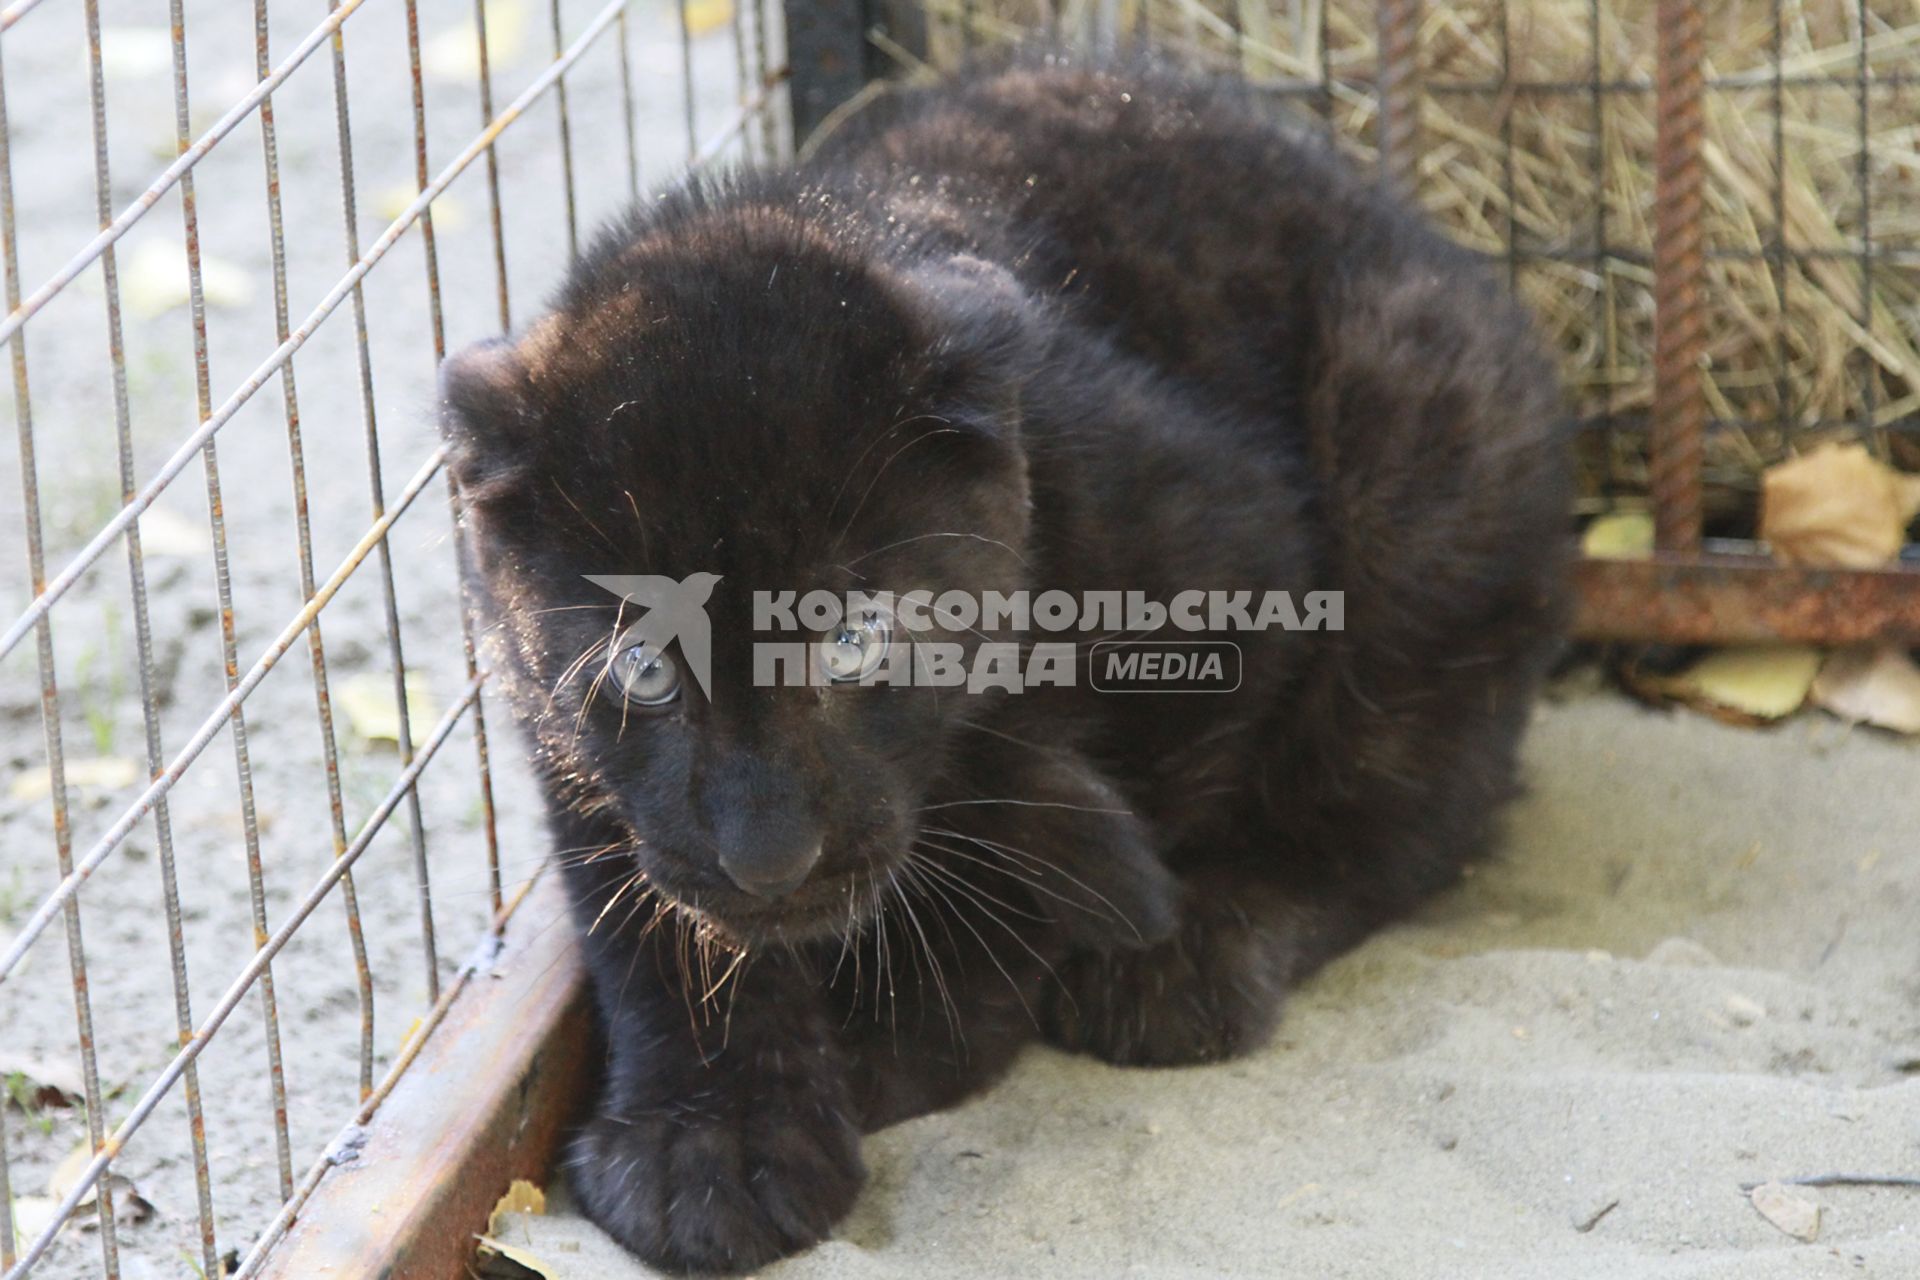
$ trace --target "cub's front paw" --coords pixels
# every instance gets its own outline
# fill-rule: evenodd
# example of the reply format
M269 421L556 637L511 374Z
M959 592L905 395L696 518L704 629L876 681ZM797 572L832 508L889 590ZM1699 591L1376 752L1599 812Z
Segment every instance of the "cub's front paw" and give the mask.
M589 1217L652 1266L678 1273L734 1273L755 1268L818 1243L851 1207L866 1177L856 1129L838 1110L798 1096L786 1099L749 1098L736 1102L711 1099L595 1118L575 1140L568 1156L573 1190Z
M1287 944L1230 903L1190 903L1184 921L1174 936L1142 950L1076 950L1055 970L1058 981L1048 989L1042 1019L1047 1040L1061 1048L1089 1054L1119 1066L1172 1066L1213 1062L1253 1051L1268 1041L1277 1023L1284 996Z

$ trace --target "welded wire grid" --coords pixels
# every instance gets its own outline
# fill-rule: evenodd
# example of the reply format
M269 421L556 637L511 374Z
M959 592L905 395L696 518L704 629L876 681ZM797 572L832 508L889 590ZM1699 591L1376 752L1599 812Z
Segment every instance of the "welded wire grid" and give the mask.
M1348 146L1404 184L1454 232L1501 264L1511 285L1531 302L1552 298L1542 324L1563 343L1563 365L1580 420L1584 511L1644 504L1658 511L1662 546L1681 550L1751 538L1760 468L1825 439L1855 439L1910 471L1920 464L1920 222L1920 7L1907 0L919 0L930 26L926 49L907 52L883 21L870 37L896 63L950 65L993 47L1039 37L1084 47L1151 46L1206 66L1237 71L1272 95L1307 106ZM1812 324L1845 334L1845 367L1828 377L1802 335ZM1721 362L1724 332L1769 330L1765 361ZM1584 171L1579 193L1541 213L1542 173L1567 166ZM1701 123L1710 112L1763 154L1742 166ZM1808 210L1804 170L1818 162L1850 171L1818 192L1825 207ZM1561 125L1552 155L1516 123L1549 111ZM1743 267L1766 272L1773 296L1756 302L1728 284ZM1658 141L1638 139L1623 125L1628 112L1658 121ZM1714 233L1707 212L1748 229L1742 237Z
M444 460L431 419L431 373L450 343L510 329L528 282L548 283L599 217L692 166L783 151L773 19L761 0L736 4L466 0L174 0L140 9L93 0L17 0L0 11L0 216L23 549L0 579L0 680L12 736L0 886L0 1269L6 1274L251 1274L475 970L443 960L449 927L459 942L502 928L539 849L503 858L476 640L457 586L459 491L445 478L446 512L410 541L395 531L431 521ZM472 740L476 768L436 770L433 813L425 771L456 735ZM270 280L271 330L245 301L245 263ZM245 938L216 928L243 876ZM209 1093L200 1071L240 1039L224 1086ZM157 149L167 161L137 190L118 177ZM46 1018L70 985L65 1044L49 1045ZM368 222L367 172L400 175ZM308 1031L345 1007L357 1036ZM138 719L137 750L117 756L114 729ZM424 275L404 284L381 264L411 259ZM554 132L536 140L514 126L544 113ZM166 1003L143 981L164 956ZM330 1077L353 1081L346 1097L326 1096ZM174 484L197 465L204 493ZM344 927L314 915L337 900ZM405 385L399 407L377 388Z

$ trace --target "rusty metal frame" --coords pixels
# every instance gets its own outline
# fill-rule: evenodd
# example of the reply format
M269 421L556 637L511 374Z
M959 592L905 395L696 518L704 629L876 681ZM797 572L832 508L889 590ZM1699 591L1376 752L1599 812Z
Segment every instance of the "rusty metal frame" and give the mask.
M1790 643L1845 645L1887 640L1920 644L1920 573L1898 569L1866 570L1793 568L1753 555L1725 556L1662 553L1646 560L1584 559L1576 565L1576 634L1588 639L1608 641L1657 640L1675 644Z
M1702 480L1707 414L1702 371L1707 352L1706 260L1702 216L1706 175L1703 151L1704 11L1695 0L1659 0L1656 84L1656 205L1654 213L1655 389L1649 436L1649 464L1657 555L1649 562L1585 560L1576 567L1576 634L1587 639L1703 644L1786 642L1833 645L1886 641L1920 642L1920 569L1836 570L1780 566L1764 555L1702 555ZM1867 93L1864 67L1859 88L1864 114ZM1870 270L1870 246L1862 260L1863 275Z
M516 1177L544 1182L578 1099L585 1097L590 1033L583 976L556 876L547 876L520 903L498 942L468 962L379 1089L320 1161L236 1274L302 1280L318 1276L447 1277L464 1275L490 1210Z
M1575 568L1576 634L1585 639L1710 644L1788 640L1823 645L1920 638L1920 565L1908 560L1879 571L1816 570L1775 564L1757 544L1751 554L1702 553L1703 444L1711 426L1703 376L1710 312L1706 266L1711 259L1742 256L1706 247L1701 216L1705 194L1704 95L1709 88L1826 85L1860 94L1864 182L1867 85L1916 83L1908 72L1867 69L1865 52L1851 74L1788 75L1777 66L1770 79L1707 76L1703 7L1695 0L1659 0L1656 10L1657 66L1652 83L1608 75L1596 56L1589 79L1546 82L1516 79L1510 72L1497 81L1427 83L1422 64L1423 0L1374 0L1378 62L1373 80L1337 81L1348 88L1375 93L1380 173L1405 191L1416 190L1422 155L1421 104L1427 94L1508 96L1518 92L1592 95L1597 133L1602 99L1611 94L1654 92L1657 123L1654 240L1652 258L1607 244L1604 207L1596 206L1597 232L1594 252L1529 249L1529 257L1586 260L1595 256L1650 267L1655 284L1654 401L1646 422L1657 558L1640 564L1585 559ZM1264 92L1316 101L1325 114L1337 79L1327 64L1324 33L1317 77L1260 82ZM1859 253L1817 247L1792 250L1796 256L1856 259L1868 281L1875 261L1920 262L1910 249L1874 248L1870 243ZM977 29L971 4L959 9L967 50ZM813 0L788 0L790 10L817 11ZM1610 411L1591 424L1610 430L1619 424ZM1237 41L1238 28L1223 20L1221 28ZM1518 259L1509 236L1508 268Z

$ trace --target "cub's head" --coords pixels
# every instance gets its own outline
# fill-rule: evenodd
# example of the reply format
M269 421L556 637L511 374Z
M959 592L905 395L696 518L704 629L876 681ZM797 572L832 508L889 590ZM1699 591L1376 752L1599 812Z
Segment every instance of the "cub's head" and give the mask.
M742 940L819 936L864 919L915 842L924 792L980 698L908 681L914 656L930 645L977 647L988 635L922 609L908 626L888 596L1019 590L1028 530L1027 474L1018 422L1019 381L1038 338L1032 304L1004 270L965 256L894 252L798 202L716 210L692 199L603 240L583 262L553 311L516 340L478 344L449 358L443 372L443 428L464 500L474 570L490 608L491 651L551 791L601 824L656 892ZM834 614L803 605L853 600Z

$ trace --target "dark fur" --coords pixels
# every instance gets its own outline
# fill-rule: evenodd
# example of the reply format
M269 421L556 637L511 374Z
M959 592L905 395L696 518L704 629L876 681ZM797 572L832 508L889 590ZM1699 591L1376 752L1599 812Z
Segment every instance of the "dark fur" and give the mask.
M692 186L630 215L578 263L552 314L518 340L457 355L445 374L446 421L503 672L545 786L607 1046L604 1089L570 1159L587 1212L648 1261L684 1271L747 1269L822 1239L862 1186L859 1135L982 1088L1036 1036L1122 1064L1208 1062L1261 1044L1290 983L1455 878L1514 782L1516 744L1561 621L1566 480L1554 383L1521 315L1476 263L1310 136L1237 88L1152 71L1026 67L881 100L799 169ZM1345 591L1345 631L1244 633L1245 683L1233 695L1113 696L1075 687L996 697L935 690L751 689L749 589L1012 588ZM618 606L582 574L713 572L714 692L648 715L594 684ZM717 859L768 856L820 838L826 853L799 890L772 903L735 888Z

